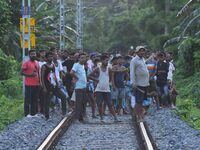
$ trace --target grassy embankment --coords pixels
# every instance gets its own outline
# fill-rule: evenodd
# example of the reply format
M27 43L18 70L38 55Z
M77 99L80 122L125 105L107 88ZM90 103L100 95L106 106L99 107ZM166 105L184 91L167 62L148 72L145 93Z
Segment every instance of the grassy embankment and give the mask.
M3 81L0 82L0 130L4 129L7 125L23 117L23 107L22 88L22 83L21 78L12 78L14 79L10 79Z
M176 83L179 94L178 98L177 99L177 104L178 108L176 112L181 118L192 126L196 129L200 130L200 73L196 73L196 74L190 77L184 79L178 78L176 79Z

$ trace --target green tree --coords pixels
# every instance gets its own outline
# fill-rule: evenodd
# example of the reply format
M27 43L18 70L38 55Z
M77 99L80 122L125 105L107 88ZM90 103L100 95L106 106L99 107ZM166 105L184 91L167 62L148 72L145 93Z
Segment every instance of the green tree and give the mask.
M177 44L175 45L179 48L176 51L178 50L179 66L182 68L180 73L186 75L184 76L189 76L194 74L194 73L199 71L199 62L200 55L199 50L200 42L198 38L200 33L199 28L200 27L198 23L200 18L200 11L199 4L196 2L198 1L190 0L183 6L177 14L177 16L180 20L180 22L174 29L174 37L165 42L164 47L168 47L172 45L173 44Z

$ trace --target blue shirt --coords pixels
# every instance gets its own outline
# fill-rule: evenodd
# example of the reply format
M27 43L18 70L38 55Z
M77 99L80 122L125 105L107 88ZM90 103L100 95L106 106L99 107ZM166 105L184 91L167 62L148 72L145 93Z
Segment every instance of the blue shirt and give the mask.
M124 87L125 73L123 72L115 72L114 75L114 82L116 87L119 88L124 88L125 86Z
M76 73L75 74L78 78L77 83L76 81L75 89L81 89L86 88L87 82L86 76L86 72L83 64L82 66L80 63L75 63L73 66L72 70Z

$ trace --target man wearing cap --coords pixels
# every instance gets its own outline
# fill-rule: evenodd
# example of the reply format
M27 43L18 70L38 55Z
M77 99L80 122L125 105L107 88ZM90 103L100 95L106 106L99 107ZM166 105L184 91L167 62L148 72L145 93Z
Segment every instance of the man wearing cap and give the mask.
M143 119L144 114L143 113L143 107L142 109L143 100L147 98L147 88L149 85L149 74L146 63L145 62L144 58L145 52L145 48L142 46L137 46L136 49L136 56L131 60L130 67L130 77L131 83L133 86L133 87L135 94L136 104L135 108L135 112L138 118L138 120L140 123Z

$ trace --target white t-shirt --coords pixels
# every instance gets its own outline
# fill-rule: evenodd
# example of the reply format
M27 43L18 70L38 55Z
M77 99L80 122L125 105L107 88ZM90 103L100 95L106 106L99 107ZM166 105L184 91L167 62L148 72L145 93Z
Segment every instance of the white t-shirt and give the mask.
M47 63L44 61L43 62L39 61L39 65L41 69L43 65Z
M75 63L73 66L72 70L73 70L78 78L78 81L76 83L75 89L81 89L86 88L87 81L85 68L83 64L82 66L80 63Z
M173 81L173 71L175 71L175 67L174 67L173 63L169 62L169 68L168 75L167 79L171 81Z
M57 60L58 66L55 66L55 74L57 81L61 81L60 74L61 71L63 71L63 67L61 61L59 60Z
M40 70L39 70L40 82L41 80L41 69L44 64L46 64L46 62L45 61L41 62L43 61L39 61Z
M109 68L108 65L105 72L102 71L101 67L99 67L100 74L99 75L99 81L95 90L97 92L110 92L109 77Z
M67 73L67 66L64 66L62 65L63 68L64 73ZM61 62L61 64L63 64L64 60L60 61Z
M90 70L92 70L92 69L94 65L94 64L91 59L87 61L87 65Z

